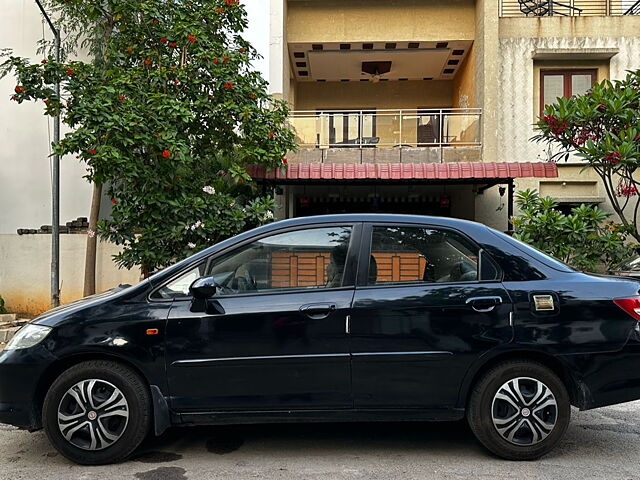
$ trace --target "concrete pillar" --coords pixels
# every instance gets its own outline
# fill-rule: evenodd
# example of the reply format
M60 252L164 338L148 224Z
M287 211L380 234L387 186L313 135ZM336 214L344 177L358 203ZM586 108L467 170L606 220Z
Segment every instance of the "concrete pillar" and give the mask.
M486 162L500 161L497 149L498 141L497 134L498 130L499 60L499 17L498 0L476 0L476 38L473 51L476 58L476 96L478 106L483 108L483 120L482 137L483 151L482 160Z
M287 0L270 0L269 69L270 93L277 98L291 101L290 88L290 65L287 42L286 29L287 7Z

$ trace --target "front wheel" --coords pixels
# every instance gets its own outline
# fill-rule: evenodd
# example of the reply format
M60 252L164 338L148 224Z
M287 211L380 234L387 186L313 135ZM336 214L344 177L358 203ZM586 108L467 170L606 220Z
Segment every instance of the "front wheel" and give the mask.
M145 384L138 374L123 365L114 362L98 360L79 363L65 371L54 381L46 395L43 407L43 422L46 433L53 446L64 456L77 463L87 465L95 465L119 462L129 456L140 444L149 430L151 418L150 397Z
M489 450L500 457L511 460L534 460L544 455L553 449L564 435L570 420L570 403L567 391L562 381L549 369L543 365L532 361L508 361L498 365L485 374L472 391L467 412L467 418L471 428L478 440Z

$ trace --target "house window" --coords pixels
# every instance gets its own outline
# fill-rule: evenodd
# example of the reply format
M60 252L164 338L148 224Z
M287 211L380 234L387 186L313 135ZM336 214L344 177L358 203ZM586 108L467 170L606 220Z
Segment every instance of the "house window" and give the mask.
M540 86L541 90L540 95L540 111L543 112L545 105L556 103L557 98L562 97L568 98L574 95L584 94L595 84L597 76L597 69L589 69L587 70L542 70Z

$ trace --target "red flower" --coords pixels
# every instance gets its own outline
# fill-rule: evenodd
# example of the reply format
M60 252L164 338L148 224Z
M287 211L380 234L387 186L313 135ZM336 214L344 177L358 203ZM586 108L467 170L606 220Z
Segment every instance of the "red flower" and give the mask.
M74 71L71 67L67 68L66 71L67 75L71 76L74 75L75 72Z
M253 93L250 93L248 96L253 99L256 99L257 97L257 95Z
M221 8L216 8L216 13L224 13L225 11L225 9Z
M228 89L232 89L234 85L234 82L229 81L224 83L224 88Z
M287 158L283 158L282 161L282 163L286 165L288 162Z
M240 48L239 51L241 53L245 53L246 50L244 48Z
M50 102L50 99L47 98L42 101L46 104Z
M158 24L160 22L156 19L152 19L152 23L154 24Z
M227 62L225 61L230 60L230 57L228 56L223 56L223 61Z
M172 42L168 44L171 47L175 47L173 48L177 47L177 43L173 42Z
M622 155L618 152L611 152L606 154L605 155L605 160L609 162L614 165L619 163L622 157Z
M272 138L276 135L275 134L274 132L269 132L269 134L268 134L270 138Z
M232 6L238 3L238 0L225 0L226 5L228 6Z
M217 64L218 62L219 64L219 60L216 58L214 58L213 61L213 63Z
M89 150L89 153L92 155L94 155L98 152L93 148Z
M18 101L18 97L15 95L11 97L11 100L14 101Z
M196 37L193 35L188 35L187 38L190 43L195 43L196 41Z
M45 60L44 58L41 62L41 64L46 64L47 62L46 58Z
M127 47L127 52L129 53L133 53L133 48L129 47L128 49Z
M123 101L127 98L123 95L119 95L118 98L119 101Z
M14 89L16 93L20 93L24 92L24 88L22 86L18 85Z
M112 199L111 202L112 204L116 204L117 202L117 200L116 199Z
M151 63L149 59L145 59L144 61L144 65L148 66Z
M160 40L160 42L165 43L168 41L167 37L161 37Z
M169 158L171 156L171 152L167 149L165 149L162 153L162 154L164 158Z

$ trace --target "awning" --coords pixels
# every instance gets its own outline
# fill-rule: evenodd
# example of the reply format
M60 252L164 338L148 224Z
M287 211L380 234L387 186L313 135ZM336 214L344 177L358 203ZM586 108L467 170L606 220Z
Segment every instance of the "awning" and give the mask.
M475 180L485 181L505 180L530 177L543 178L558 178L557 164L549 162L462 162L460 163L399 163L377 164L367 163L359 164L347 163L343 164L333 163L311 164L290 164L286 170L268 171L265 166L254 165L248 169L249 174L257 180L272 180L281 183L306 183L320 181L401 181L405 182L413 180L428 181L461 181L469 182Z

